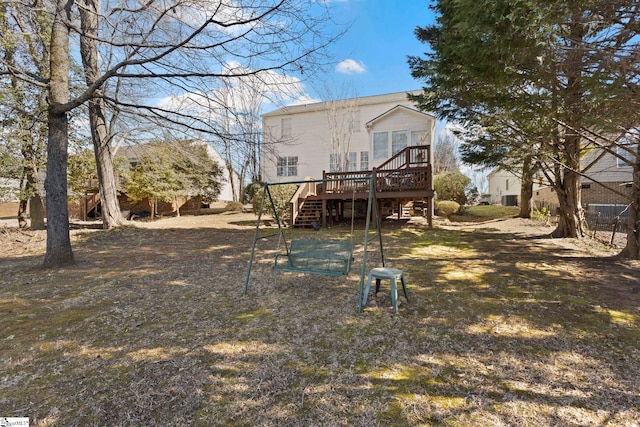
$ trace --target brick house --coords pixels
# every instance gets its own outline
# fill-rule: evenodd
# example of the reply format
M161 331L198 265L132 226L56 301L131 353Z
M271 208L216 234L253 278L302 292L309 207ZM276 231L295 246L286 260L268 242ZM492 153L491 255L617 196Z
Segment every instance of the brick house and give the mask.
M633 168L621 158L609 153L595 148L584 155L582 161L582 165L591 165L581 180L581 197L583 207L589 212L599 212L606 215L617 215L627 207L631 193ZM514 173L499 169L495 169L488 175L491 203L505 204L505 201L516 197L519 202L521 179ZM542 173L538 173L535 179L533 197L535 203L552 206L559 204L557 197L552 187L548 185ZM618 154L623 157L623 152Z

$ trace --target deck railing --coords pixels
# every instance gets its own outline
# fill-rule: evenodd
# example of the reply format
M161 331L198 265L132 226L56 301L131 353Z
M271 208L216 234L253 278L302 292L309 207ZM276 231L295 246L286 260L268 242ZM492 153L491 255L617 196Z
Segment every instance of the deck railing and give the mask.
M430 146L423 145L425 146L415 146L407 147L376 168L379 171L396 171L401 169L405 169L413 167L425 167L429 164L430 154Z
M369 178L373 171L354 171L352 172L337 172L323 173L323 179L328 181L323 182L322 193L356 193L367 192L369 189Z
M369 179L358 180L359 177L366 178L373 176L376 181L376 192L395 192L428 190L432 189L432 169L429 163L430 155L430 146L416 146L405 148L377 168L369 171L335 172L323 173L323 179L328 180L322 190L323 193L354 193L368 192Z

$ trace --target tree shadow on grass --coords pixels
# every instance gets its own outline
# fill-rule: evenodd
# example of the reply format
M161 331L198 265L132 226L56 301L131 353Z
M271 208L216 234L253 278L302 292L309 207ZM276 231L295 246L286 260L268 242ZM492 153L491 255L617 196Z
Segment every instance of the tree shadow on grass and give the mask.
M1 407L24 410L36 422L70 425L126 424L131 425L379 425L454 424L467 425L564 424L637 424L639 362L638 299L631 265L590 257L569 248L549 246L546 240L485 232L388 229L383 234L388 264L405 270L410 298L395 316L388 309L388 284L360 316L356 312L360 269L343 278L279 273L272 270L273 241L259 249L247 297L241 296L254 229L157 229L125 228L84 234L74 242L77 265L49 272L19 266L12 274L24 281L1 290L0 338L9 343L0 366L7 379L0 388ZM331 237L344 235L339 229Z

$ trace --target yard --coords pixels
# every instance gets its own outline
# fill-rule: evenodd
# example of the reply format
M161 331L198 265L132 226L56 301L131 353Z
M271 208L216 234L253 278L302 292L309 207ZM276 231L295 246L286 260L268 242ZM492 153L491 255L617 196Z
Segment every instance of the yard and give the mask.
M255 218L253 214L218 214L165 219L109 231L78 227L72 236L77 265L57 271L40 270L45 234L0 227L0 417L28 417L35 426L288 426L403 426L426 425L472 426L551 425L576 426L639 426L640 420L640 262L619 260L596 241L547 240L550 229L518 218L484 223L447 223L429 231L421 221L387 222L383 231L387 264L405 270L410 300L401 299L398 315L391 314L387 283L361 314L356 314L361 252L347 278L276 273L271 267L274 255L261 243L246 297L242 295ZM344 238L349 230L339 228L320 231L325 238Z

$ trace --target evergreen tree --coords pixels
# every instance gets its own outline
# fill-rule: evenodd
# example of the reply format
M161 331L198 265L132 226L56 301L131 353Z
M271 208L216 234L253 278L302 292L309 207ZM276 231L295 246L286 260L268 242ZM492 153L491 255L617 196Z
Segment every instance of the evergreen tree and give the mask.
M416 29L416 35L422 41L429 44L432 50L425 58L410 57L409 62L413 75L425 82L424 93L413 98L424 109L436 112L443 118L471 125L480 129L469 154L484 156L502 152L515 159L524 160L527 153L533 160L533 165L539 165L554 188L560 201L559 224L553 235L557 237L577 237L586 234L580 193L581 155L585 143L579 130L609 126L597 108L606 101L615 103L619 70L610 64L623 63L629 68L637 70L639 58L631 52L638 51L638 3L628 0L606 2L591 0L554 0L546 2L503 0L484 2L468 0L438 0L433 7L438 14L436 25Z

